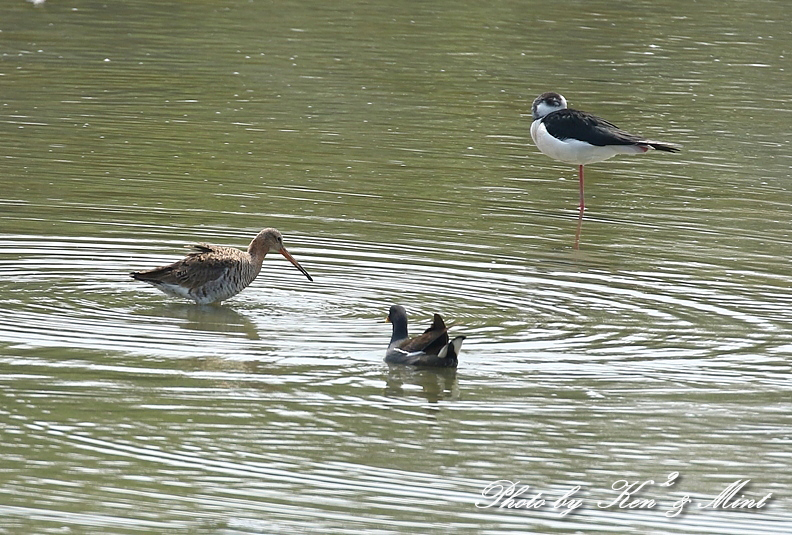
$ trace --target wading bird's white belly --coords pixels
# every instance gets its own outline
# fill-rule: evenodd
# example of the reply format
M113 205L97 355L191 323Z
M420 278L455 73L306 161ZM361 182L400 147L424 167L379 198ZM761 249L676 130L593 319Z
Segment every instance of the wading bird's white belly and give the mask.
M582 165L603 161L618 154L637 154L646 152L647 148L637 145L616 145L596 146L580 140L572 139L561 140L551 135L541 120L535 120L532 124L530 130L534 143L541 152L553 159L566 163Z

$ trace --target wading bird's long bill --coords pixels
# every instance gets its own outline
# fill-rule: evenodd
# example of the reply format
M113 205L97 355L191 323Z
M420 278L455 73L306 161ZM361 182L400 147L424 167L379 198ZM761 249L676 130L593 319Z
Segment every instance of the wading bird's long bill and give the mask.
M302 273L307 277L309 281L314 282L311 276L299 263L284 247L278 251L288 260Z

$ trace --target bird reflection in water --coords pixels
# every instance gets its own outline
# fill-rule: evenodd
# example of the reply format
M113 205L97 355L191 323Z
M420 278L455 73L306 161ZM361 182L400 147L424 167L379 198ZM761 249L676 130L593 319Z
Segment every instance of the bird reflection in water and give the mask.
M260 340L256 325L245 315L229 307L205 306L199 306L183 303L168 303L157 307L134 312L139 315L151 317L176 318L184 320L179 326L185 329L197 331L228 333L240 333L250 340Z
M416 368L400 365L389 365L384 392L384 396L402 398L421 397L433 404L444 400L454 400L459 399L460 392L457 377L457 370L453 368Z

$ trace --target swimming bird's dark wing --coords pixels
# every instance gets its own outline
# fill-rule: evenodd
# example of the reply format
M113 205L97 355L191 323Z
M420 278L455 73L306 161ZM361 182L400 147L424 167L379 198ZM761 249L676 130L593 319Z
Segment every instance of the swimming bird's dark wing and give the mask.
M437 354L448 342L447 328L442 318L439 314L435 314L431 326L424 331L424 333L414 338L406 340L397 346L399 349L408 353L419 352L424 352L430 354Z
M394 354L386 358L386 362L421 366L445 368L456 368L458 364L458 356L465 336L458 336L453 340L444 344L438 352L427 353L423 352L404 354ZM446 340L449 338L445 336Z

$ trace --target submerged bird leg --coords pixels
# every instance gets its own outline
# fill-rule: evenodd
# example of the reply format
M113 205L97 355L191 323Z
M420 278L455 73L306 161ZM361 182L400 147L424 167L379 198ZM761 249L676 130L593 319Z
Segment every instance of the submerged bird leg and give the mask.
M580 200L579 209L581 213L585 210L584 197L584 166L579 164L579 190Z

